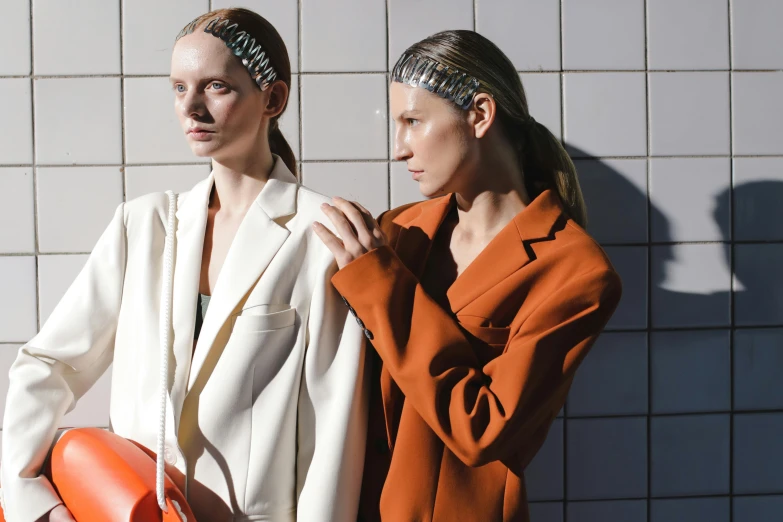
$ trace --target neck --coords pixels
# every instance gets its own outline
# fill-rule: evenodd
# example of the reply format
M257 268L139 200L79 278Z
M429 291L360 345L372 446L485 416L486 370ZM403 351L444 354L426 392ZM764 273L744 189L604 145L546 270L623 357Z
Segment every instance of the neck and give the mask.
M455 231L466 240L475 239L480 240L493 237L530 203L530 198L524 186L523 175L513 150L495 150L488 154L483 154L479 166L470 178L473 182L463 190L457 191L456 196L458 222Z
M269 178L274 164L274 158L269 150L267 145L266 150L257 155L227 160L213 158L212 167L214 178L213 194L209 206L226 214L236 214L243 215L253 203Z

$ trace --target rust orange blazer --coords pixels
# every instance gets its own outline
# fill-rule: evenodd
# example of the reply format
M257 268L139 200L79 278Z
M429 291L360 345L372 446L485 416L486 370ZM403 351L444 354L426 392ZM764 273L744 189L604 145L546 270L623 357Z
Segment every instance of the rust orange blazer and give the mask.
M391 245L373 250L341 269L332 279L378 353L359 520L394 522L426 521L445 522L527 522L529 518L523 472L546 438L550 426L563 405L576 369L611 316L621 296L621 282L604 252L586 232L566 216L555 193L546 190L514 217L452 284L447 294L450 309L443 309L425 292L420 282L433 238L456 201L452 195L395 209L381 216L380 223Z

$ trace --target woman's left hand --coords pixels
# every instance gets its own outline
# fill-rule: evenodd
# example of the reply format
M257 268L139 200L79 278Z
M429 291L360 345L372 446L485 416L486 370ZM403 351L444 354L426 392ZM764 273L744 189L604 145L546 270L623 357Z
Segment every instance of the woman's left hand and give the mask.
M325 203L321 205L323 211L333 224L342 239L338 238L333 232L319 222L313 224L314 231L334 255L339 269L341 269L354 260L366 253L387 244L387 238L370 212L358 203L335 197L332 205Z

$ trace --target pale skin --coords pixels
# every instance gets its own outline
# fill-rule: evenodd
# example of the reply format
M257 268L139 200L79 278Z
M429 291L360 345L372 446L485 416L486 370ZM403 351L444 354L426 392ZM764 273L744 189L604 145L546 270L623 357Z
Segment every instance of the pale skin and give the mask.
M268 139L270 121L282 113L289 93L285 82L278 81L261 91L238 59L232 54L223 41L197 28L193 33L180 39L174 47L171 66L171 82L174 93L174 107L187 141L196 156L212 158L214 185L210 199L202 258L199 293L211 295L230 246L247 211L262 189L269 177L274 163ZM65 505L59 505L37 522L76 522ZM187 132L194 129L203 129L201 133Z
M457 207L456 213L449 216L440 229L438 241L443 241L443 258L430 259L439 266L454 266L452 278L458 277L499 232L530 202L514 149L497 124L498 108L493 97L485 93L476 94L470 109L460 110L453 103L423 89L393 82L390 87L390 110L395 123L395 160L406 162L423 195L429 197L455 192ZM362 255L388 243L372 214L359 204L335 197L332 205L323 205L324 212L339 233L339 238L319 222L313 225L315 232L335 256L338 267L342 268Z

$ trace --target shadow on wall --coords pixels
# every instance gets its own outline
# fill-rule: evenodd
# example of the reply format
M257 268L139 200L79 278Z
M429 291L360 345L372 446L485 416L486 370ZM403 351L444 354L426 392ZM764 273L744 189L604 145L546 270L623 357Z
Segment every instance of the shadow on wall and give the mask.
M731 371L730 328L736 326L779 326L783 324L783 235L783 181L758 181L739 184L714 196L710 215L693 217L714 222L721 238L711 242L675 243L671 220L648 197L647 159L598 160L570 145L587 205L590 234L603 245L623 280L623 298L607 329L610 333L603 335L578 372L567 405L568 418L638 415L642 420L647 414L717 412L731 410ZM567 483L569 500L612 498L643 498L647 496L647 460L646 423L623 418L610 420L607 425L568 423L568 463L563 463L563 420L557 419L543 448L525 472L533 519L552 505L534 502L563 500L563 485ZM716 447L703 439L714 439L719 448L729 440L728 423L716 434L683 432L672 440L653 440L657 470L651 477L653 494L680 494L667 488L681 476L691 477L676 456L679 450L700 453L697 446ZM713 477L728 492L728 453L722 463L712 457L696 458L696 476ZM606 442L608 425L630 428L609 437L612 442ZM775 385L765 377L752 385L765 390ZM734 318L732 324L731 266L734 279ZM654 332L647 347L647 329L682 330Z

